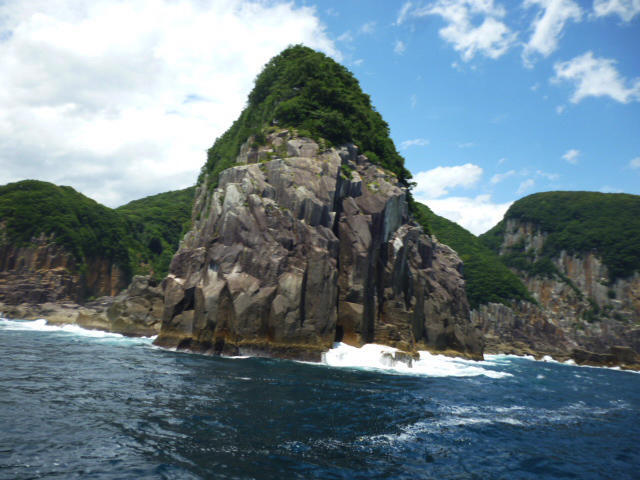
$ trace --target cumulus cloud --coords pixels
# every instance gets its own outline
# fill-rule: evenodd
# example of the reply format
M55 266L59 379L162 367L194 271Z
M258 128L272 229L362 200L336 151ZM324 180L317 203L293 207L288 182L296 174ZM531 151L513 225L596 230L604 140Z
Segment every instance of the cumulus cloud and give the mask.
M34 178L70 185L101 202L114 206L145 195L194 184L207 149L240 113L255 76L269 59L290 44L302 43L323 51L340 60L340 56L312 7L296 7L293 3L232 0L204 2L196 0L130 0L126 2L67 0L11 1L0 3L2 26L0 34L0 70L3 74L0 98L0 184L25 178Z
M439 199L430 199L416 196L416 200L427 205L437 214L457 223L476 235L480 235L494 226L502 219L512 202L500 203L496 203L492 201L490 195L479 195L475 197L451 197Z
M629 164L630 168L635 169L640 169L640 157L633 158L635 159L630 160Z
M512 202L502 203L496 203L492 201L490 195L464 196L456 196L446 197L453 188L472 188L479 182L483 174L483 168L468 162L467 164L449 167L440 166L430 170L416 173L412 176L417 185L413 190L414 199L427 205L436 213L457 223L477 235L481 234L492 227L501 220L504 214Z
M414 139L408 140L401 142L400 147L403 151L404 150L410 147L417 146L425 146L429 145L430 141L427 139L417 138L419 139Z
M509 170L509 171L502 173L500 173L493 175L490 181L494 185L499 183L517 174L515 170Z
M630 22L634 17L640 13L640 0L594 0L593 4L594 14L597 17L601 17L611 15L618 15L624 22Z
M480 179L483 173L483 169L476 165L469 163L463 165L448 167L439 166L431 170L419 172L413 176L413 181L417 184L413 191L415 195L425 198L434 199L445 195L449 193L450 189L458 187L467 188L474 186Z
M523 59L526 66L532 66L532 61L531 57L535 54L541 54L544 58L548 56L557 49L559 39L566 24L569 20L580 21L582 17L582 9L572 0L525 0L524 5L526 7L539 6L541 10L537 15L533 23L532 28L533 32L523 51Z
M562 81L569 81L575 85L575 90L571 98L571 102L576 103L589 96L607 96L621 103L627 103L631 101L640 101L640 79L636 79L629 83L626 78L622 77L615 67L616 61L612 59L594 57L593 52L589 51L566 62L559 62L554 65L555 76L552 80L557 82Z
M561 157L569 163L574 165L578 163L578 158L580 154L580 151L576 149L570 149Z
M494 4L494 0L438 0L423 7L415 7L409 2L403 5L396 24L400 24L410 17L418 18L433 15L441 16L448 24L439 31L440 36L446 41L452 44L454 49L459 53L464 61L470 61L478 53L493 59L498 58L508 51L517 36L501 20L505 15L504 7Z
M532 179L528 179L522 182L521 182L516 193L520 195L532 189L536 182Z

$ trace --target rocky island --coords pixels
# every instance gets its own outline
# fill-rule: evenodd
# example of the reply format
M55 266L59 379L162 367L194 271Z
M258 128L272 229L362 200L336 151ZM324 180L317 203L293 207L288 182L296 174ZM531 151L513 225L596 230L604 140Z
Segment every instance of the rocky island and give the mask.
M640 368L640 200L638 196L554 191L516 201L500 224L479 238L413 200L409 174L389 135L389 128L349 71L326 56L303 46L289 47L265 66L239 119L212 145L195 188L149 197L113 210L100 205L69 188L28 180L0 188L0 311L15 318L38 318L135 335L157 335L156 345L204 353L230 355L245 354L316 360L337 340L357 346L373 342L397 347L397 356L408 360L420 349L479 359L484 351L546 356L579 363Z

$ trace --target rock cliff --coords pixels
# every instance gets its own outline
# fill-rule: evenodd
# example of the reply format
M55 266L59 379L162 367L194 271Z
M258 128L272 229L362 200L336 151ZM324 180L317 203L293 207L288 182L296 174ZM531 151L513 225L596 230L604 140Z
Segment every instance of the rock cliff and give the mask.
M299 137L291 130L271 133L261 147L252 138L242 147L235 166L221 172L217 187L212 189L205 180L197 190L192 219L193 225L172 261L168 277L164 281L164 317L157 345L211 353L235 354L254 353L316 360L336 339L353 344L380 342L408 351L424 348L443 351L452 350L471 357L481 357L483 344L478 330L469 320L469 309L461 273L463 265L453 250L435 241L409 218L405 190L393 175L372 163L352 144L339 148L322 148L312 139Z
M516 353L549 354L561 359L572 357L580 363L640 365L640 277L638 273L626 278L618 278L612 282L608 269L596 251L569 254L564 249L550 258L545 258L545 243L550 235L534 223L506 218L500 250L502 256L525 255L530 263L521 263L525 268L514 268L538 303L519 302L511 308L495 305L483 306L473 313L474 320L481 325L486 337L488 351L502 351ZM545 268L537 267L544 262Z
M44 235L40 235L24 247L9 243L0 246L0 301L8 304L57 302L62 301L76 302L91 296L114 295L126 287L126 280L119 267L109 260L98 258L88 260L85 268L81 272L74 257L63 248Z

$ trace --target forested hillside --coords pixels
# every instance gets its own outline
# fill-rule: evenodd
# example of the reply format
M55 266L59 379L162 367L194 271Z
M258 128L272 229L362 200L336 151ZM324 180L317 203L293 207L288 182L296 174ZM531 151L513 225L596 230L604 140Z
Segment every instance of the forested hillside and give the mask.
M504 265L498 255L485 246L478 238L457 224L432 212L426 205L416 203L417 212L416 219L443 243L453 248L464 262L464 274L468 299L472 308L476 307L481 304L492 302L509 304L512 300L526 300L533 301L524 285L517 276Z
M117 209L108 208L70 188L32 179L0 186L0 244L28 245L32 239L43 235L74 256L81 268L91 259L102 258L116 263L127 276L138 273L153 273L155 277L162 278L166 273L170 261L190 218L194 188L163 193L131 202Z
M117 208L116 212L124 216L129 226L129 230L135 240L135 248L132 254L137 271L142 271L148 268L158 280L166 275L172 257L178 247L180 240L188 228L193 200L195 187L191 187L186 189L166 192L136 200Z
M608 269L611 281L628 276L640 270L640 196L628 194L619 194L592 192L571 192L558 191L533 194L515 202L509 209L501 222L488 232L480 236L483 243L497 253L503 241L506 223L509 219L532 224L547 235L542 250L536 258L532 251L525 251L523 245L516 245L502 256L504 261L510 266L531 274L553 273L553 266L550 260L564 250L568 253L580 255L586 252L594 252L600 257Z

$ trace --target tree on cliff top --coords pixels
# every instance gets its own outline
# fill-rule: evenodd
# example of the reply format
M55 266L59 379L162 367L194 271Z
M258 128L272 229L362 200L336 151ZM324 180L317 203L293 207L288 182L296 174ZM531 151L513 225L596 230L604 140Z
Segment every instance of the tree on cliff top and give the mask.
M215 186L219 172L233 165L243 143L252 135L260 137L264 128L274 125L284 128L292 127L308 132L315 137L322 138L337 146L350 142L355 143L373 162L394 173L405 186L412 175L404 166L404 159L397 151L389 135L389 127L372 105L369 95L363 93L357 80L350 71L322 53L297 44L288 48L269 61L256 79L254 88L249 96L247 105L240 116L226 132L218 138L210 149L199 180L201 182L206 172Z

